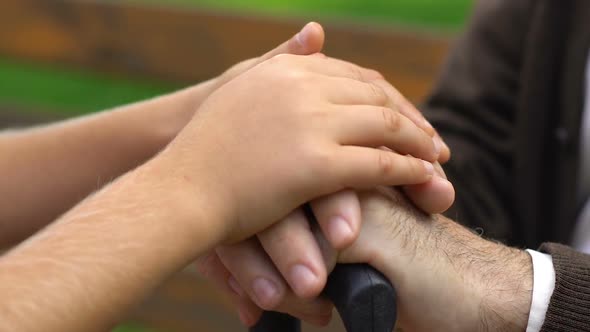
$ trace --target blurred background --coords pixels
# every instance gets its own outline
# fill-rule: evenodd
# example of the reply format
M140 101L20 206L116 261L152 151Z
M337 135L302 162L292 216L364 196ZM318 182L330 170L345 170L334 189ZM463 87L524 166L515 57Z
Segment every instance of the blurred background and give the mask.
M463 28L471 10L473 0L168 0L1 0L0 5L0 128L18 125L26 125L94 112L165 93L215 76L236 62L262 54L297 32L303 23L312 20L320 22L326 27L327 43L326 54L379 70L403 93L417 104L427 94L453 40ZM147 331L173 332L192 331L214 332L243 330L229 304L218 294L199 279L195 272L188 269L172 279L136 310L129 314L128 322L116 328L116 332ZM327 331L343 331L337 321ZM307 327L305 331L321 331Z

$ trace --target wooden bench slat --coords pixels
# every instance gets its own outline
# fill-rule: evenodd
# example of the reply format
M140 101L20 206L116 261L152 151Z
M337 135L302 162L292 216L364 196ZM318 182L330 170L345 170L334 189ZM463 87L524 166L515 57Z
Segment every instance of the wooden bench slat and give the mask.
M178 82L195 82L211 78L237 62L258 55L280 43L297 31L304 22L298 21L277 21L267 18L227 16L186 9L146 7L107 1L45 0L2 0L0 4L0 54L39 61L69 65L73 64L94 69L163 79ZM327 54L348 60L379 70L411 99L418 100L425 95L447 51L449 43L448 38L385 30L358 25L353 27L326 23L327 39Z

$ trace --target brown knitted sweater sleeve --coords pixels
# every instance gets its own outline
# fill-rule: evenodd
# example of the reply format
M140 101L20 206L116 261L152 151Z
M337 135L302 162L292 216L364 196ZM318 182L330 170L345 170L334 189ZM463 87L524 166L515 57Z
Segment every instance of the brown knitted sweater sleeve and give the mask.
M556 282L555 287L541 332L568 331L590 331L590 255L583 254L563 245L548 243L541 246L540 250L552 256L554 266L556 274Z

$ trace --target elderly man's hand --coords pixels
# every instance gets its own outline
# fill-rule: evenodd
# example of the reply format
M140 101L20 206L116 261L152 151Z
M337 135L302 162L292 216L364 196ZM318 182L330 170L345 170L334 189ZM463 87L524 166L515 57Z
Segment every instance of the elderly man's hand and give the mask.
M338 261L343 263L367 262L385 274L394 285L398 294L399 316L398 327L406 331L522 331L526 329L532 295L533 275L531 258L526 252L485 240L462 226L441 216L430 217L417 211L398 193L389 189L381 189L377 192L368 192L361 195L364 224L359 237L353 246L338 255Z
M441 216L431 217L419 211L395 190L381 188L376 191L360 193L363 223L359 237L351 247L339 253L333 250L328 242L316 231L317 238L327 267L331 269L337 263L368 263L384 273L397 289L399 314L397 327L406 331L525 331L532 295L532 264L528 253L485 240L456 223ZM330 320L331 307L327 301L319 298L304 300L289 292L277 310L289 313L315 324L325 324ZM234 296L240 304L240 314L243 320L251 324L257 320L261 311L238 286L234 285Z

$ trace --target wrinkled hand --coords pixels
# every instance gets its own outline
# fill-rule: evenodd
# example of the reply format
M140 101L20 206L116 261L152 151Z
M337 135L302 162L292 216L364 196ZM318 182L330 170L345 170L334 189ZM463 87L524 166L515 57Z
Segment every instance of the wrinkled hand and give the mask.
M532 294L532 261L526 252L483 239L464 227L442 216L427 216L411 206L403 196L390 189L381 188L378 192L366 192L361 195L362 209L366 227L362 228L358 241L338 255L338 261L344 263L367 262L384 273L395 286L398 294L399 314L398 327L406 331L522 331L526 329Z
M487 331L491 330L522 331L526 328L532 293L532 264L528 253L485 240L463 227L441 216L429 216L417 210L403 196L391 189L379 188L378 191L364 192L360 195L363 223L359 237L349 248L337 253L318 230L314 232L325 263L330 271L336 263L368 263L385 274L396 288L398 299L398 327L406 331ZM314 324L322 325L330 321L332 306L323 298L303 299L289 292L284 301L275 310L289 313ZM248 325L255 324L261 313L259 307L250 301L247 293L234 283L232 287L225 286L228 291L233 291L233 298L237 302L241 319ZM218 259L208 271L229 278L230 273ZM303 224L304 216L290 216ZM266 268L272 267L272 262L266 261ZM257 248L259 255L263 248Z

